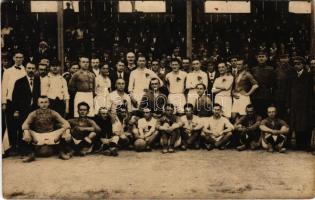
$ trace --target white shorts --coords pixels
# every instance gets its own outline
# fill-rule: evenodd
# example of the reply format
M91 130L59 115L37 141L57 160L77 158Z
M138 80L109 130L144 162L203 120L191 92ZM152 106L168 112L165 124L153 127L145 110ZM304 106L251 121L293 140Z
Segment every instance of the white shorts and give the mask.
M94 109L94 104L93 93L91 92L77 92L74 99L74 117L79 117L77 105L81 102L86 102L90 107L90 109L88 115L90 117L94 117L95 114Z
M190 89L187 96L187 103L189 103L193 105L194 107L196 106L196 102L198 98L197 90L195 89Z
M184 94L169 94L168 98L168 102L174 105L175 107L175 111L176 113L180 113L180 114L184 113L184 106L186 103L186 99Z
M246 115L246 106L250 104L251 103L250 98L249 96L246 96L238 93L239 98L238 99L234 98L233 97L233 101L232 112L235 113L239 113L241 115Z
M232 117L231 116L232 108L232 97L230 96L224 96L216 95L215 98L215 103L217 103L221 105L222 107L223 115L228 118Z
M59 140L58 139L59 139L64 132L64 129L59 129L57 130L52 132L44 133L38 133L34 131L30 131L31 137L38 141L35 145L41 146L44 145L52 145L59 144ZM54 141L57 140L58 140L57 142Z
M109 99L109 95L97 95L94 99L94 107L95 113L96 115L101 107L105 107L108 106Z

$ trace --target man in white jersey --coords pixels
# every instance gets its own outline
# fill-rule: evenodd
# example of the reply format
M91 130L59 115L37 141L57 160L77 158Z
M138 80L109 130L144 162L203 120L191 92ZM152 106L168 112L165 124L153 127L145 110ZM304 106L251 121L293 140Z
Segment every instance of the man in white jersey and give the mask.
M187 74L187 73L181 70L179 70L180 66L179 60L175 59L172 59L171 64L172 71L167 74L165 79L169 92L168 98L168 102L174 105L177 113L179 114L183 114L184 110L184 108L183 108L186 103L186 99L184 93L185 89L185 85Z

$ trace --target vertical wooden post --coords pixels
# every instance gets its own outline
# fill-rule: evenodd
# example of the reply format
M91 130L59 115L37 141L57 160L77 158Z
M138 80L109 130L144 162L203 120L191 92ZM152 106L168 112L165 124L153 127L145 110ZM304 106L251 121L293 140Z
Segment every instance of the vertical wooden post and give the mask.
M57 32L58 46L58 59L60 60L61 64L61 69L63 73L64 71L64 58L65 60L64 53L64 31L63 14L63 1L57 1L58 6L57 15L57 28L58 34Z
M192 0L186 0L186 56L190 58L192 57Z
M313 59L315 59L315 2L313 1L311 1L311 16L310 14L311 20L311 36L310 53L310 57Z

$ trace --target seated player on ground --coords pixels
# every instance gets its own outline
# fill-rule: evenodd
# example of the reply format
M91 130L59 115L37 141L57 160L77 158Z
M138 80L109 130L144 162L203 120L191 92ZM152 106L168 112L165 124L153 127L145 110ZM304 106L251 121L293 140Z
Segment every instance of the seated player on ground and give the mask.
M165 107L165 111L164 115L160 118L157 126L157 130L158 130L161 136L161 138L160 142L162 147L163 148L162 153L167 153L167 152L171 153L175 152L175 145L176 147L179 142L180 144L180 128L182 127L182 123L179 118L174 113L174 105L172 104L167 104Z
M96 136L95 142L97 147L94 149L99 149L97 150L105 155L115 156L119 156L118 155L117 149L118 145L119 138L116 134L114 137L112 130L112 122L114 121L112 117L109 112L110 112L107 108L103 107L102 106L99 110L98 114L96 115L94 119L96 123L101 129L100 133Z
M207 150L211 150L215 147L220 149L221 150L225 149L230 142L232 136L232 132L234 128L233 126L228 119L222 116L222 108L220 104L214 104L213 109L213 116L210 117L208 121L205 125L202 131L201 136L204 144Z
M204 124L202 120L197 116L192 113L194 109L192 104L185 104L184 109L185 115L181 117L181 122L183 123L182 132L181 137L182 135L182 143L181 148L182 150L186 150L188 146L188 148L194 148L199 149L200 147L200 134Z
M27 156L22 162L30 162L35 160L35 149L42 150L42 152L46 151L47 154L54 146L58 145L59 149L59 155L61 159L70 159L70 154L65 153L68 143L71 139L70 130L69 131L70 126L68 122L64 119L56 112L50 109L49 108L49 100L47 96L39 96L38 103L39 109L36 110L30 113L25 121L22 126L23 134L23 141L25 142L24 146L24 150ZM60 127L57 129L54 127Z
M234 126L235 128L235 133L237 137L237 139L240 145L236 148L240 151L244 150L250 147L253 150L259 147L260 145L260 133L259 126L261 121L261 117L255 114L255 112L254 107L250 104L246 106L246 115L243 116L239 118L236 122Z
M151 150L151 146L157 137L158 136L158 132L156 129L157 121L156 119L152 117L152 113L150 108L145 108L144 107L143 112L144 117L138 120L137 127L133 129L133 133L135 138L134 147L137 151L141 151L145 149L147 150Z
M114 122L112 125L112 129L113 133L114 136L118 136L119 138L118 144L120 148L127 148L127 147L131 148L134 139L132 134L132 130L134 126L136 126L137 120L138 122L138 117L136 116L129 116L126 106L122 105L118 105L120 106L117 106L116 115Z
M91 119L88 118L89 109L90 109L89 105L85 102L81 102L77 105L78 113L79 117L71 119L68 120L70 124L71 128L71 133L73 141L72 142L72 150L77 154L81 156L85 156L87 154L92 152L93 148L93 142L98 133L101 131L100 127Z
M267 113L268 117L261 122L260 128L262 136L262 147L268 150L268 152L272 152L275 150L281 152L279 153L284 153L286 152L286 148L284 147L285 141L287 137L287 133L289 132L289 128L287 124L284 120L277 118L277 111L275 106L269 106L267 109Z

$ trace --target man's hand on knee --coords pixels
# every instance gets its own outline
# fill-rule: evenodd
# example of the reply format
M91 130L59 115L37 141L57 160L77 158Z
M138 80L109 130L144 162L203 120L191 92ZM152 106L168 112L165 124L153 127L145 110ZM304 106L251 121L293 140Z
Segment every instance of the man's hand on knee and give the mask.
M27 130L26 129L23 133L23 140L28 143L30 143L32 141L32 137L29 131Z

